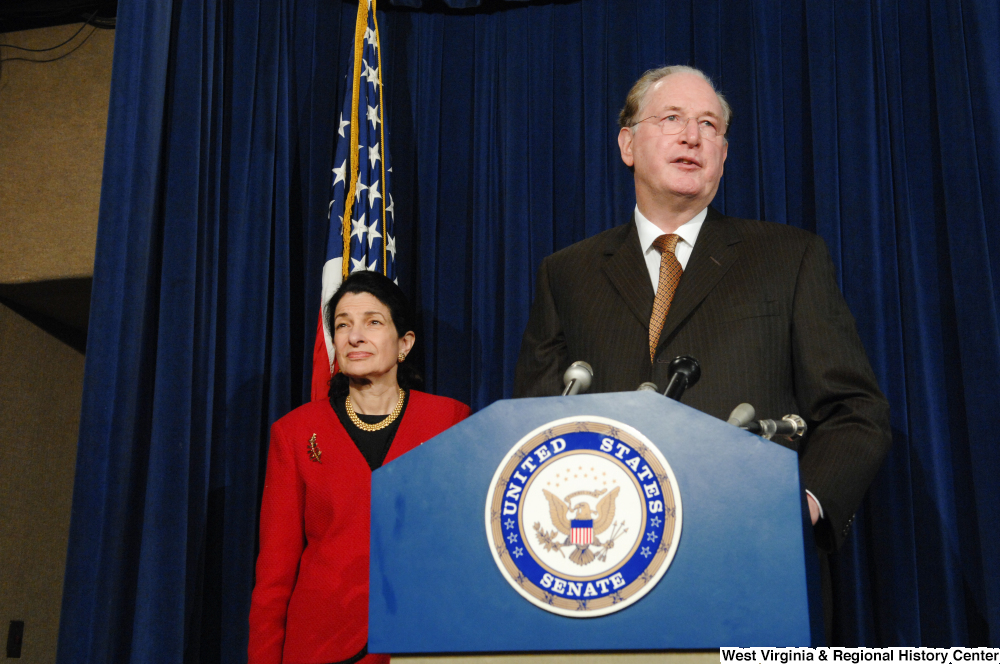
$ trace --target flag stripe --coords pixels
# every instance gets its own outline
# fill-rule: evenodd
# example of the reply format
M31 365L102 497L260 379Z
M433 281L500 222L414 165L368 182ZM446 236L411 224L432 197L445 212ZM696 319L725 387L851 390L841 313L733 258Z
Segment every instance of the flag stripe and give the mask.
M327 394L327 383L331 374L329 355L325 337L323 316L321 311L318 322L314 346L311 389L311 401L326 399Z

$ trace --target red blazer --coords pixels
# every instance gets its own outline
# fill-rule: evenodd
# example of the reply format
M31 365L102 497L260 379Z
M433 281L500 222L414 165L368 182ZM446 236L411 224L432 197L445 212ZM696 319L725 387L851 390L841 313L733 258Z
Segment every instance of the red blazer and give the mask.
M249 664L309 664L334 662L354 656L367 642L371 470L327 400L306 403L272 425L260 522L260 547L250 613ZM403 417L386 458L386 464L470 415L469 407L452 399L411 391ZM309 442L315 433L320 462L310 458ZM363 659L364 664L389 661L387 655L370 655Z

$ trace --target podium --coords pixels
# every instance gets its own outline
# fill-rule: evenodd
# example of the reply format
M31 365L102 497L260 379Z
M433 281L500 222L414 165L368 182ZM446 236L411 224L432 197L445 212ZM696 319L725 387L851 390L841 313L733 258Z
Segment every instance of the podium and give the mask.
M795 452L653 392L618 393L499 401L377 471L372 478L369 652L396 654L518 652L545 653L701 650L730 646L820 646L823 636L816 555ZM654 475L662 484L650 489L646 481Z

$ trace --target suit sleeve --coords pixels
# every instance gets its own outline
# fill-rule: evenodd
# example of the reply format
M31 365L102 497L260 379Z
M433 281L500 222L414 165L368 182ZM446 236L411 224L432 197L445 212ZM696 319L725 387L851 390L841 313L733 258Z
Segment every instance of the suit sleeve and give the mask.
M888 451L891 441L888 403L880 390L857 332L855 322L836 283L834 267L822 239L815 235L803 255L795 290L792 321L792 347L796 400L809 427L800 462L803 487L813 493L822 505L826 521L816 530L818 544L828 550L839 547L847 533L854 515Z
M272 425L260 519L260 550L256 565L256 579L251 601L248 664L279 664L282 660L288 603L297 578L300 559L305 545L304 526L305 485L297 469L293 451L278 424Z
M522 341L515 373L514 398L559 395L562 388L562 374L569 365L568 353L563 330L551 291L548 273L548 259L544 259L536 277L536 293Z

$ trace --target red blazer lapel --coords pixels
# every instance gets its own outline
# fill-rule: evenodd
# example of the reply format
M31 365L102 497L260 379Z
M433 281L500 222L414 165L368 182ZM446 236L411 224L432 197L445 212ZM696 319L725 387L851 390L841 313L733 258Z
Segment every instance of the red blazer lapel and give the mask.
M388 463L409 451L460 421L469 415L469 408L450 399L435 396L415 390L409 390L409 399L401 422L383 465Z
M422 393L410 389L407 405L398 429L390 447L383 462L383 466L419 445L423 441L420 437L421 431L419 426L420 411L422 407Z

